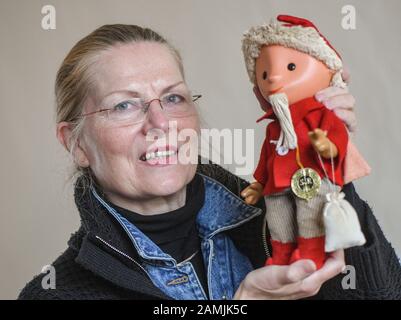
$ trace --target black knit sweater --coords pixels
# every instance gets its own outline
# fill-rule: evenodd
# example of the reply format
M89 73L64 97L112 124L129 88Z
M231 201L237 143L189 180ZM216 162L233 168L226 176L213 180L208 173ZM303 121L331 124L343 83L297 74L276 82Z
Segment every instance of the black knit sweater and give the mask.
M139 258L127 235L122 228L93 197L85 184L85 178L77 179L75 190L75 200L81 216L81 227L69 240L68 247L53 264L56 271L56 289L43 289L41 285L43 274L37 276L20 292L19 299L171 299L155 286L138 264ZM369 206L359 198L352 184L348 184L343 188L347 199L356 209L367 243L363 246L345 250L345 263L355 268L356 288L344 290L342 286L344 274L340 274L323 284L318 294L312 298L321 299L401 299L401 266L393 249L383 234ZM255 268L263 266L266 256L262 241L264 220L262 215L227 233L240 251L249 258ZM213 178L224 185L232 192L238 195L249 184L213 163L198 165L198 171ZM264 210L264 201L260 201L257 205Z

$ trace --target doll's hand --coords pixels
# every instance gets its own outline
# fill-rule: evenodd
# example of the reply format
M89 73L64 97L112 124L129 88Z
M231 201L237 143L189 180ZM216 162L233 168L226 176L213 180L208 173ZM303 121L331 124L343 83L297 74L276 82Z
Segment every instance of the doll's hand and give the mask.
M266 112L270 105L269 104L262 95L258 87L256 86L254 86L253 89L253 91L259 103L262 110Z
M252 205L256 204L263 195L263 185L257 181L252 183L240 193L246 203Z
M356 117L354 111L355 103L355 99L348 91L348 89L344 89L336 87L330 87L318 92L315 96L316 99L322 103L329 109L333 111L345 124L350 132L355 132L357 126ZM343 80L348 84L350 77L348 70L344 68L342 75Z
M318 128L317 128L312 131L308 132L308 135L312 145L316 151L317 152L323 157L327 159L330 159L331 157L335 158L338 154L338 150L336 146L331 142L329 138L327 138L327 131L324 131Z
M345 268L344 255L344 250L339 250L330 254L328 258L320 270L316 270L314 263L310 260L299 260L288 266L277 266L275 265L263 267L250 272L241 283L233 298L240 300L265 300L278 299L282 300L287 299L299 299L309 297L317 294L323 283L340 273Z

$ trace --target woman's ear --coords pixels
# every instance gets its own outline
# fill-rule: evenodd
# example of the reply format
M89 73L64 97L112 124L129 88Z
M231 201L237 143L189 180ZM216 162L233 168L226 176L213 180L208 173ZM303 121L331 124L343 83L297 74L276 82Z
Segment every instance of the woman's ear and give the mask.
M87 156L85 150L81 147L78 138L74 146L72 141L73 135L72 129L71 127L71 123L63 121L57 124L56 133L57 138L62 146L71 154L73 158L75 163L80 167L89 167L89 161Z

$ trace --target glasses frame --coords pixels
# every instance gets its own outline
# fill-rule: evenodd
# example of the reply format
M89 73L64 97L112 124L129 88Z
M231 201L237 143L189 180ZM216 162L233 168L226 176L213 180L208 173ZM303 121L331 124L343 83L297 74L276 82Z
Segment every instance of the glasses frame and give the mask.
M113 110L114 107L110 108L102 109L84 114L81 115L73 119L74 120L99 113L105 112L108 111ZM145 114L148 110L150 106L153 101L159 101L160 106L163 110L163 107L160 98L156 98L144 103L144 108L143 106L142 110ZM203 96L199 94L195 95L192 95L192 102L194 102L201 98Z

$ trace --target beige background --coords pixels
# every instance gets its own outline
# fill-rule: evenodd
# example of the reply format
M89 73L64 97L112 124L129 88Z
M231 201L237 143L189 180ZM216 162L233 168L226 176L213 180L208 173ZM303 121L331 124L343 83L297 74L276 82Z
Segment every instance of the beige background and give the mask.
M51 263L64 249L70 234L78 227L79 219L72 200L72 185L66 181L70 168L69 159L55 139L53 83L58 66L74 43L100 25L108 23L122 23L146 25L162 33L180 49L184 58L188 81L193 90L204 94L201 111L210 127L223 128L257 128L256 160L263 137L263 126L256 127L255 120L260 114L247 79L240 49L241 34L251 25L267 21L278 13L287 13L311 18L341 53L352 74L351 89L357 100L357 113L360 128L355 141L373 168L372 175L357 183L358 192L373 208L384 230L396 249L401 252L400 218L401 148L400 130L401 110L400 62L401 44L401 0L374 1L328 1L208 0L157 1L147 0L107 1L72 1L0 0L0 138L1 144L0 175L0 298L14 299L28 280L41 271L42 266ZM44 31L41 27L41 7L52 3L57 9L57 30ZM357 13L356 30L346 31L341 28L341 7L346 4L354 5Z

